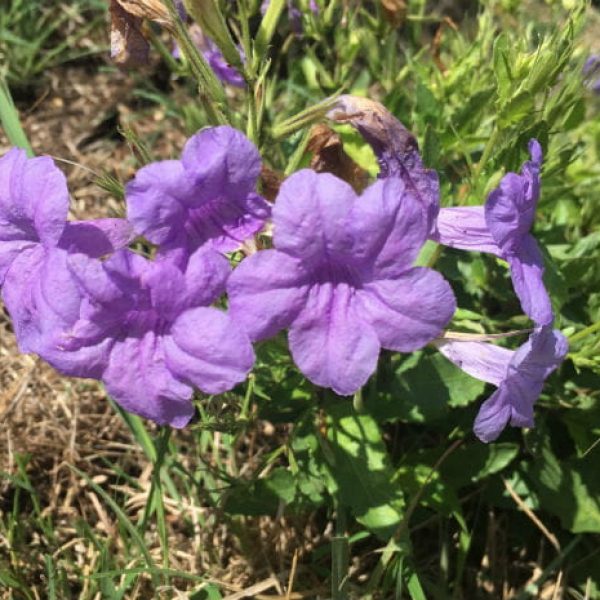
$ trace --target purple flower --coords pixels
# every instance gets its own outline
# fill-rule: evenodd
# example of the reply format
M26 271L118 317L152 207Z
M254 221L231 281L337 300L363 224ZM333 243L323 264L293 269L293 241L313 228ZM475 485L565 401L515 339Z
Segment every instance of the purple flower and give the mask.
M27 158L23 150L13 149L0 159L0 278L4 284L2 296L13 322L13 326L21 351L38 353L52 362L55 337L76 318L80 306L75 284L66 266L69 253L77 252L92 257L102 256L128 244L133 234L130 224L120 219L103 219L86 222L66 222L69 196L65 177L49 157Z
M327 116L332 120L351 123L372 148L377 157L380 169L378 178L399 177L403 181L406 189L418 199L426 211L429 227L432 227L439 211L439 181L436 171L425 168L419 153L417 141L410 131L381 104L370 99L348 95L341 95Z
M228 280L231 317L247 330L252 340L265 340L288 326L291 353L300 370L314 383L344 395L357 391L375 370L380 347L407 353L420 348L437 336L455 312L455 299L449 284L432 269L411 267L427 236L427 225L421 205L398 178L383 179L368 187L359 199L348 184L331 175L302 170L288 178L282 185L273 211L274 249L261 251L244 260Z
M110 395L126 410L158 422L179 428L185 426L193 415L192 395L195 386L208 394L217 394L230 389L245 378L254 361L254 354L248 337L223 311L209 307L224 290L230 268L227 259L208 249L199 249L190 257L184 272L167 259L152 262L128 250L121 250L104 262L91 259L81 254L70 256L69 266L77 281L81 302L79 317L70 329L63 334L60 350L70 374L101 379ZM86 355L86 361L76 361L71 357L80 353Z
M529 144L531 159L523 164L521 174L509 173L503 177L498 187L489 194L485 206L442 208L438 216L437 229L431 238L440 243L457 248L493 253L508 262L513 285L525 313L538 325L549 325L554 319L550 300L543 282L543 258L537 242L530 232L532 227L540 191L539 175L542 162L542 150L537 140L531 140Z
M496 439L508 424L515 427L530 427L534 426L533 407L542 389L545 379L556 369L568 352L568 341L559 331L547 326L536 328L527 341L515 351L482 342L440 340L435 342L441 353L471 376L492 384L498 388L482 405L475 420L474 431L478 438L484 442L490 442Z
M228 126L222 126L202 130L190 138L185 146L181 160L168 160L150 164L139 170L134 179L126 187L127 217L138 233L144 235L153 243L161 245L163 250L183 249L188 255L208 242L217 250L225 252L234 250L260 230L270 214L270 204L254 191L261 167L260 155L254 145L240 132Z

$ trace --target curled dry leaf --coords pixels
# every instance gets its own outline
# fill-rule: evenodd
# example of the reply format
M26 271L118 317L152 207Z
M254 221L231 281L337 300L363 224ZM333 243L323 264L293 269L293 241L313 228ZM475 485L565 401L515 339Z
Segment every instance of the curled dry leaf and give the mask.
M273 202L278 194L283 178L282 174L277 172L264 164L261 166L260 179L261 193L266 200Z
M170 29L173 29L173 22L166 6L158 0L111 0L110 4L111 26L111 59L120 66L130 67L143 65L148 63L149 45L143 30L143 20L148 19Z
M124 67L130 67L143 65L148 63L149 44L142 32L142 19L125 10L117 0L111 0L110 6L111 26L110 36L111 42L111 58L118 65Z
M313 127L307 148L313 155L310 165L315 171L331 173L349 183L359 193L365 188L368 182L368 175L360 166L356 164L344 150L342 141L339 135L326 125L318 124Z
M160 0L116 0L125 11L136 17L148 19L166 27L172 27L173 22L168 9Z

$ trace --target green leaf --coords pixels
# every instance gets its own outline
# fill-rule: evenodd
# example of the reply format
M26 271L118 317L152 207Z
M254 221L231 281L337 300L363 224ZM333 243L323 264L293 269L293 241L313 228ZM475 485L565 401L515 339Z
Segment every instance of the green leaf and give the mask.
M541 505L548 511L559 517L563 527L574 533L591 532L600 533L600 483L597 476L597 465L595 460L583 460L559 461L547 446L542 448L541 454L535 461L524 466L525 473L530 477L534 488L541 501Z
M377 423L371 415L355 413L351 403L346 401L328 407L327 426L327 440L323 440L329 448L333 463L329 467L329 477L334 489L330 490L337 495L341 503L349 507L358 521L373 532L383 536L389 535L400 522L403 515L404 502L402 492L398 487L390 484L394 473Z
M278 510L281 503L290 504L294 499L296 492L296 483L292 473L283 468L275 468L267 477L249 482L236 482L226 496L223 505L223 510L228 513L245 515L249 516L274 515Z
M395 371L391 382L387 384L383 394L379 394L376 401L368 404L368 410L378 419L391 419L398 418L413 422L421 423L442 418L448 414L451 407L465 406L474 401L483 391L485 387L484 383L467 375L439 353L429 354L418 352L404 360Z
M510 66L509 55L510 42L507 34L503 32L495 40L493 48L493 60L494 72L496 77L498 97L503 100L509 97L513 83L513 78Z
M509 101L502 106L499 116L499 123L500 127L505 127L509 125L517 123L533 113L535 108L534 97L533 95L526 91L521 91Z
M517 457L519 450L519 445L511 443L500 443L485 445L478 442L468 445L464 444L447 457L440 469L443 479L457 489L476 482L490 475L498 473L504 469Z

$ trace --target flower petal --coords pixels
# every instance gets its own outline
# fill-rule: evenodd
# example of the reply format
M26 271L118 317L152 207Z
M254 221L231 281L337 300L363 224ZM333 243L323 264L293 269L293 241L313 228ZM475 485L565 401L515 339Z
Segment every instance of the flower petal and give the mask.
M232 319L246 330L253 341L260 340L271 337L291 324L305 304L308 291L307 274L300 261L276 250L263 250L245 259L234 271L228 281L227 288L229 299L229 309Z
M298 258L310 261L319 261L328 256L342 256L348 254L352 247L352 236L348 230L349 215L357 196L349 184L327 173L319 174L307 168L295 173L285 180L281 187L273 210L274 242L276 248Z
M62 234L66 221L69 199L65 176L48 156L28 159L24 150L13 148L0 159L0 282L1 284L10 265L19 253L37 243L41 242L47 246L54 246Z
M68 332L80 316L81 293L68 267L68 254L60 249L44 251L41 245L19 255L9 273L3 293L3 298L11 316L16 337L22 352L33 352L39 355L63 374L84 377L99 377L107 361L107 343L99 343L92 347L70 351L66 349L64 343Z
M197 187L194 199L194 205L220 197L226 197L232 201L245 199L248 194L254 192L261 167L261 160L257 148L241 132L228 126L220 126L201 130L187 141L182 156L183 166Z
M428 230L423 208L414 195L407 192L405 186L399 178L391 177L379 181L368 187L354 205L349 217L349 226L354 238L352 259L372 265L373 276L380 278L403 272L411 267L426 239Z
M503 389L497 389L482 405L479 411L474 424L474 431L477 437L483 442L488 443L498 438L508 423L511 417L511 408L510 403L507 399L507 391Z
M554 317L551 302L543 281L544 268L542 255L536 240L528 233L522 240L517 253L508 257L512 281L516 293L519 298L523 311L538 325L548 325L553 321Z
M533 223L538 196L535 191L529 178L513 173L509 173L502 178L498 187L490 193L485 205L485 218L488 228L497 244L505 255L517 251L522 240L529 232ZM536 188L539 195L539 183Z
M148 331L142 337L126 337L115 342L110 353L110 362L102 378L108 392L118 404L128 411L150 419L160 424L167 424L177 428L184 427L193 416L194 410L191 400L193 391L192 387L176 379L166 366L163 339L152 331Z
M144 236L153 243L160 244L173 241L181 236L180 225L185 218L186 212L184 205L186 199L194 193L193 182L187 177L181 161L169 160L149 164L138 171L134 179L126 185L127 220L132 223L137 233Z
M67 222L66 226L58 245L67 251L83 253L90 257L98 258L125 247L133 240L135 234L130 223L124 219L111 218L86 221Z
M441 208L437 217L436 224L430 239L442 245L465 250L491 253L501 257L502 252L496 243L487 225L483 206L471 206L467 207L457 207Z
M339 395L348 395L357 391L365 384L376 368L380 347L375 331L370 324L363 319L353 303L354 290L345 284L334 286L328 283L314 286L310 289L306 305L299 316L293 323L289 332L289 346L295 362L304 375L316 385L332 388Z
M247 336L224 312L214 308L199 307L186 311L179 316L171 328L171 337L164 339L168 368L181 379L207 393L216 394L229 390L245 379L255 360L254 352Z
M382 280L370 282L357 292L357 299L364 318L374 327L383 348L404 352L415 351L436 338L451 319L456 309L456 301L450 285L440 274L428 268L416 267L407 271L400 277L394 280Z
M508 367L515 353L511 350L485 342L449 340L441 340L433 342L438 350L449 360L469 375L475 378L497 386L506 378Z

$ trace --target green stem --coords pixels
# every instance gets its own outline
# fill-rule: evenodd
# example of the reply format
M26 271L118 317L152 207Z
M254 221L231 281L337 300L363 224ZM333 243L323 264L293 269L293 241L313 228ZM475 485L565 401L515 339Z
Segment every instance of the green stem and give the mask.
M597 322L587 327L580 331L575 333L568 338L570 345L577 342L591 334L596 333L594 332L600 331L600 321Z
M172 431L170 427L162 427L155 443L156 453L156 459L154 462L150 489L141 525L140 526L141 532L145 531L150 516L153 509L156 511L157 521L157 527L161 544L162 555L163 559L163 568L169 569L169 551L168 534L162 492L161 472L168 448L170 436Z
M482 155L480 160L474 168L473 177L474 183L478 180L485 165L489 159L497 143L500 134L500 130L495 126L489 139L485 147Z
M347 525L346 512L345 508L338 499L336 503L336 511L335 534L331 542L332 562L331 566L332 586L332 600L347 600L346 583L349 559L348 552L348 539L346 533Z
M33 157L34 153L31 147L26 134L21 124L18 112L13 102L9 88L4 79L0 77L0 121L8 139L11 144L24 149L29 157Z

